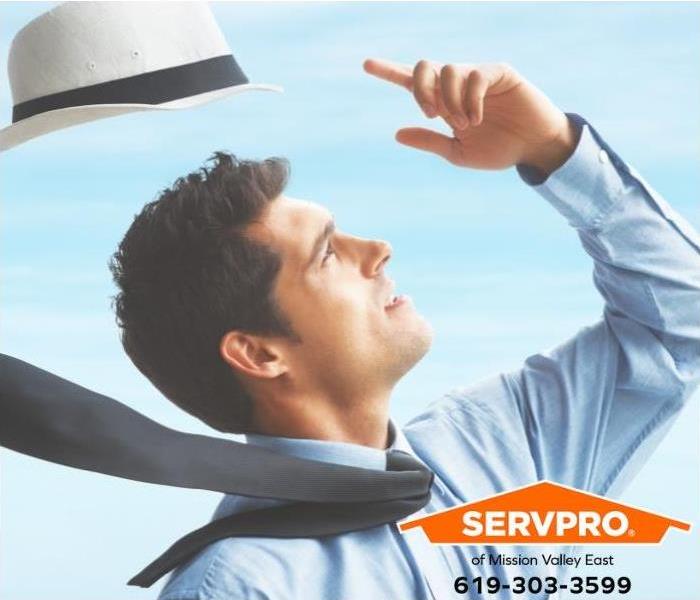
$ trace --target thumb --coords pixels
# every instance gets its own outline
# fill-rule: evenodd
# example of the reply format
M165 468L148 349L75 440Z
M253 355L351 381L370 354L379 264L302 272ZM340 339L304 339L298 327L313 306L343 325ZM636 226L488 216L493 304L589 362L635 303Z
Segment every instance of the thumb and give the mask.
M458 140L432 130L415 127L410 128L404 128L397 131L395 138L400 143L421 150L436 154L451 162L455 159L457 152L455 146L459 144Z

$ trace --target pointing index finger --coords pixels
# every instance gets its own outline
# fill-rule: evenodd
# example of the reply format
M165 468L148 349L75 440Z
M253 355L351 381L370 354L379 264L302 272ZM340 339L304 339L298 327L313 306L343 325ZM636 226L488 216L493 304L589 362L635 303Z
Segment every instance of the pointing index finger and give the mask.
M398 85L412 92L413 80L412 74L413 69L409 66L381 59L375 59L371 58L364 61L363 65L364 69L367 73L384 80Z

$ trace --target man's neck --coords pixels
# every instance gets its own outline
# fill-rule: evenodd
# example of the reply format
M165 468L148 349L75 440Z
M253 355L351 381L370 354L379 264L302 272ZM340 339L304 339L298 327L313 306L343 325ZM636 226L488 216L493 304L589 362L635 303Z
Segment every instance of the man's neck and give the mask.
M257 402L256 420L258 433L271 436L332 441L357 444L384 450L390 444L388 425L389 421L388 406L389 394L369 401L348 405L337 405L319 401L314 402L309 396L298 399L286 398L283 402Z

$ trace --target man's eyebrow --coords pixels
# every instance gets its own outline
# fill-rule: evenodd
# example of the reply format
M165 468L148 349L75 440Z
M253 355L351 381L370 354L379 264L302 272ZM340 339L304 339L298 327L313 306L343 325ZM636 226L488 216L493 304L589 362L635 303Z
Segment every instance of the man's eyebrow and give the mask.
M336 225L334 219L330 219L325 225L322 231L316 238L313 244L308 263L305 265L305 269L311 265L322 249L325 242L332 234L336 230Z

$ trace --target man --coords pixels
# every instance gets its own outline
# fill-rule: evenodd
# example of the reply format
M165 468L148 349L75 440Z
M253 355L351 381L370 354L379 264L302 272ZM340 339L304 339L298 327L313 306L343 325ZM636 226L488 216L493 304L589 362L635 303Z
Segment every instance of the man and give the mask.
M402 129L397 141L441 156L458 166L485 169L516 167L522 177L572 224L594 264L594 280L605 301L603 318L549 352L531 355L520 370L494 376L444 396L400 431L389 420L389 400L395 383L429 350L432 330L406 296L398 295L385 270L392 249L386 242L361 239L340 230L324 207L284 196L287 165L278 158L256 163L217 153L214 166L182 178L137 216L115 256L112 268L121 291L116 305L126 351L152 382L176 404L222 431L247 433L248 442L301 458L384 470L387 447L411 451L435 473L432 499L426 508L429 513L545 478L603 495L620 493L700 381L700 239L690 226L576 114L565 115L508 64L440 65L421 60L414 68L368 59L365 71L410 90L429 118L441 117L454 129L452 138L427 129ZM232 598L376 599L450 597L452 580L459 576L547 576L543 566L484 566L475 572L469 557L488 551L480 546L424 547L399 534L394 524L317 539L229 538L212 545L176 572L161 593L162 600ZM216 517L270 506L273 502L228 495L220 505Z

